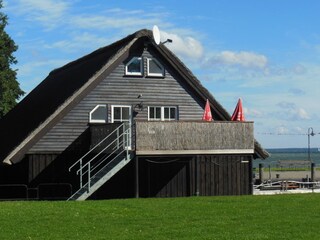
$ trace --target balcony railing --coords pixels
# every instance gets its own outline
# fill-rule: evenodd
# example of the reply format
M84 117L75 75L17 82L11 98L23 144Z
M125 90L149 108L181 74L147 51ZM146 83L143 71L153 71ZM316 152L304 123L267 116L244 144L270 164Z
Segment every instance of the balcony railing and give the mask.
M254 143L253 122L232 122L224 121L222 122L182 121L156 122L150 121L136 121L136 155L143 155L172 154L250 154L254 153Z

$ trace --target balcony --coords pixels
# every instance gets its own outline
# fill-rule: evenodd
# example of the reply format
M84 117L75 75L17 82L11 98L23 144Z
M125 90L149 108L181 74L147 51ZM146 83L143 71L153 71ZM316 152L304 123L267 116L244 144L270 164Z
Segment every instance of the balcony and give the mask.
M136 121L136 155L161 155L194 154L254 154L254 143L253 122L232 122L224 121L220 122L184 121L154 122L150 121Z

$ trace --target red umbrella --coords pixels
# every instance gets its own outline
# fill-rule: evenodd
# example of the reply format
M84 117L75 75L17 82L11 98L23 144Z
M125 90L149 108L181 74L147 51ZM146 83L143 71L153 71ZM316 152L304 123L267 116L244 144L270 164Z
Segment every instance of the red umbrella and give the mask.
M245 121L245 119L243 110L242 101L240 97L239 99L233 114L231 118L232 121Z
M207 121L211 121L213 120L211 112L209 100L207 98L206 103L203 115L202 120Z

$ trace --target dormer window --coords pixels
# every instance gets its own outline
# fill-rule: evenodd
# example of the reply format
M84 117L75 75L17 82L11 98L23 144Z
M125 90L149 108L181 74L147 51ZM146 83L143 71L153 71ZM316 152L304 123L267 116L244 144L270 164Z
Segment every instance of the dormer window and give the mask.
M128 75L142 76L143 70L142 58L140 57L133 57L126 65L125 72L126 70L125 74Z
M89 117L89 122L92 123L106 123L107 121L107 106L105 105L97 105L91 112L90 110Z
M163 77L164 75L164 69L163 67L156 59L152 58L148 58L147 61L147 75L150 76Z

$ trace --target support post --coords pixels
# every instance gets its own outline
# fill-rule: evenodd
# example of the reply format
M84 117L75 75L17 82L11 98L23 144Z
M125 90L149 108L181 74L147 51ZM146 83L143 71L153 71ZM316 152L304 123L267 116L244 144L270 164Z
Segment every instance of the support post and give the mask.
M140 157L136 156L135 167L135 197L138 198L139 198L139 158Z
M311 164L311 182L315 182L315 173L316 167L315 169L315 164L313 161Z
M260 163L259 166L259 175L260 183L263 183L264 177L264 164Z
M252 157L250 157L249 164L248 163L249 178L249 194L253 194L253 184L254 186L253 179L253 170L252 161Z
M271 165L269 163L269 179L270 181L272 177L271 176Z
M201 195L200 194L199 189L200 178L199 180L200 175L199 172L200 168L199 166L200 158L198 154L195 158L194 156L195 164L195 191L194 195L197 196Z

